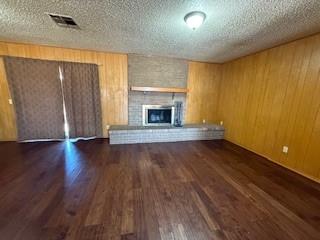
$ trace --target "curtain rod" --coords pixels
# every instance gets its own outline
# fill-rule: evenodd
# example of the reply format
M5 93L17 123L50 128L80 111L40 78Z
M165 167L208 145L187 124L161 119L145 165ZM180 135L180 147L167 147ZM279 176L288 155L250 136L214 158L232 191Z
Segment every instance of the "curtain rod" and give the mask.
M91 63L85 62L74 61L60 60L45 59L41 58L24 57L18 56L4 55L0 55L0 58L5 57L20 58L28 59L39 60L47 61L60 62L65 62L76 63L87 64L91 64L99 66L104 66L104 64Z

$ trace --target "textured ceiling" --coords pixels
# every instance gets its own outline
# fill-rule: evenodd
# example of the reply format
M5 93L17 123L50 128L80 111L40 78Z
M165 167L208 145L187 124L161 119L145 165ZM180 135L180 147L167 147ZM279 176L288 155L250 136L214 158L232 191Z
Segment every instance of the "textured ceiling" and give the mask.
M320 0L187 0L76 0L0 0L0 40L34 43L75 48L81 48L113 52L132 53L173 57L194 60L213 62L223 62L302 37L320 32ZM58 27L44 12L58 13L72 16L82 30L69 29ZM183 20L186 13L196 10L204 11L207 15L205 23L198 29L194 31L188 28Z

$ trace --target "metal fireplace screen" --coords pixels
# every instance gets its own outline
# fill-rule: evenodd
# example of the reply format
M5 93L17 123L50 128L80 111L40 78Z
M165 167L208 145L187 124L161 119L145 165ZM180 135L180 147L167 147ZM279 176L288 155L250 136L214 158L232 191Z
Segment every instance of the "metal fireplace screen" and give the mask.
M173 125L174 123L174 106L170 105L169 106L163 105L143 105L143 125L146 126L164 126Z

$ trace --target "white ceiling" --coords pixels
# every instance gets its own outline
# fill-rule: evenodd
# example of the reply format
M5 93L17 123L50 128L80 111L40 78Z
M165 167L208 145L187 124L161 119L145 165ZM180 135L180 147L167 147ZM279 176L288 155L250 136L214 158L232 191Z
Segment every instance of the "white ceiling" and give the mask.
M163 56L211 62L223 62L302 37L320 32L320 0L170 0L39 0L0 0L0 39L9 41L26 42L75 48L80 48L116 52ZM58 13L72 16L82 30L69 29L58 27L44 12ZM188 12L197 10L203 11L208 15L205 23L198 29L194 31L187 27L183 19Z

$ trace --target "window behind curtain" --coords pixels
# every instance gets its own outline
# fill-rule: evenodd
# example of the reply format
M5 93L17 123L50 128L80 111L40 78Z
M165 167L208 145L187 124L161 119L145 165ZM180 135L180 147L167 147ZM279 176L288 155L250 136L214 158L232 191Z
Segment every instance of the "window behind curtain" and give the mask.
M18 136L18 141L41 139L64 139L64 131L63 126L64 122L63 111L63 106L61 85L59 79L59 62L11 57L4 57L5 66L9 85L15 108L17 122Z

